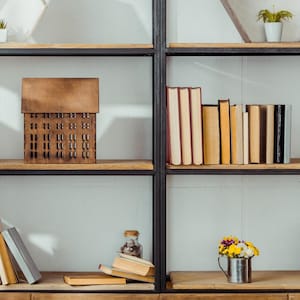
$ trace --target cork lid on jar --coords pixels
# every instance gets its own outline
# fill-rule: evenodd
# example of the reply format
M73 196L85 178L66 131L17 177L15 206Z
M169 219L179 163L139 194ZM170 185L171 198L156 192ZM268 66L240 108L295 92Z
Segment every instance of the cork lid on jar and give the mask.
M124 231L124 236L126 237L133 236L137 236L135 237L139 236L139 232L136 230L128 230Z

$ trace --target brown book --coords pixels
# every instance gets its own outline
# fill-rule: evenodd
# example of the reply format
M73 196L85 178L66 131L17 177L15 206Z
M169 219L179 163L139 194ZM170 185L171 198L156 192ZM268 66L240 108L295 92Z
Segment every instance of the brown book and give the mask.
M218 100L219 110L220 134L221 159L221 164L230 164L231 160L230 153L231 155L230 144L230 108L229 99L225 100Z
M202 137L202 102L201 89L200 87L197 87L189 89L190 95L191 122L192 144L192 156L193 164L195 165L199 165L203 164L203 149L202 142L203 144Z
M188 165L192 164L192 156L191 133L191 128L190 111L190 107L189 92L188 88L180 87L179 90L179 103L180 123L181 145L182 164L184 165Z
M0 259L2 263L3 269L3 271L1 267L0 270L0 275L2 283L3 284L10 284L17 283L17 279L10 257L9 252L1 232L0 234Z
M179 110L178 87L167 87L167 131L167 145L168 163L175 165L181 165L181 148L180 127Z
M272 104L270 104L265 106L266 108L266 163L269 164L273 164L274 162L274 110L275 106Z
M94 285L125 285L126 283L126 279L124 278L119 278L104 274L83 274L81 275L65 275L64 278L65 283L66 283L73 286Z
M248 112L249 120L249 162L252 163L260 163L260 109L259 105L246 105L246 111Z
M232 164L243 164L244 160L243 155L244 157L243 148L243 108L242 104L237 104L239 105L232 105L230 108L230 125L231 133L231 146Z
M155 269L154 265L149 262L142 259L140 259L136 257L130 257L128 254L126 258L126 256L121 257L119 256L115 258L112 265L113 267L122 271L137 274L143 276L151 276L155 275Z
M99 268L102 272L108 275L125 278L128 279L145 282L152 283L156 282L154 276L143 276L136 274L123 271L115 268L111 268L103 265L100 265Z
M220 141L219 118L218 105L202 105L203 129L203 146L204 160L204 164L220 164Z
M249 123L248 112L243 112L243 163L245 164L249 164Z

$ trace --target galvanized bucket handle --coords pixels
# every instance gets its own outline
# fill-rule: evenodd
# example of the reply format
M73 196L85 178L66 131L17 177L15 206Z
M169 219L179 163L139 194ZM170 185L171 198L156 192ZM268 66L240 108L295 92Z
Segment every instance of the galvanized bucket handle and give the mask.
M219 256L218 259L218 264L219 268L220 268L227 278L228 279L229 279L229 275L223 268L221 264L221 260L220 262L221 256Z

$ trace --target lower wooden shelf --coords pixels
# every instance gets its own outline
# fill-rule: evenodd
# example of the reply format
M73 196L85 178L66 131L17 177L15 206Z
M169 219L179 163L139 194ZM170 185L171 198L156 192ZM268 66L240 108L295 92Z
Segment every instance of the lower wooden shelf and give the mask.
M64 272L42 272L42 279L37 283L33 284L21 283L6 285L0 285L0 292L14 292L22 291L41 292L45 291L62 292L75 292L81 293L81 292L104 291L154 291L154 284L146 283L127 283L124 285L100 285L78 286L71 286L65 283L64 282L63 275L80 274L84 273Z
M252 283L238 284L228 283L224 274L220 271L175 271L170 273L170 278L169 289L182 290L189 290L222 291L247 291L251 292L256 291L300 291L300 271L254 271L252 277Z

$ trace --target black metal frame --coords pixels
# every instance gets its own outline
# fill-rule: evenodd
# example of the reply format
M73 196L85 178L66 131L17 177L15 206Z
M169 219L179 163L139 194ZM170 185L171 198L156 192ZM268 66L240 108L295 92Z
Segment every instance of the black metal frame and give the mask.
M166 41L166 0L152 0L153 41L154 49L145 49L141 48L131 49L68 48L30 48L20 49L0 48L0 56L103 56L107 57L114 56L128 56L135 57L139 56L152 57L152 67L153 113L152 124L153 158L154 170L0 170L0 175L6 176L15 175L104 175L117 175L152 176L153 184L153 258L156 269L155 289L151 291L125 291L121 290L105 291L75 291L81 293L143 293L147 294L152 293L202 293L206 292L215 293L228 293L224 290L170 290L166 288L167 275L166 270L166 237L167 233L166 218L166 181L167 175L266 175L291 175L300 174L300 169L253 169L249 170L235 169L218 169L214 170L202 169L166 169L166 114L165 103L167 78L166 65L168 56L216 56L293 55L300 55L300 48L245 48L241 47L223 48L210 47L202 48L167 48ZM241 289L232 291L236 293L250 293ZM262 294L267 291L257 291ZM27 289L25 292L34 292Z

